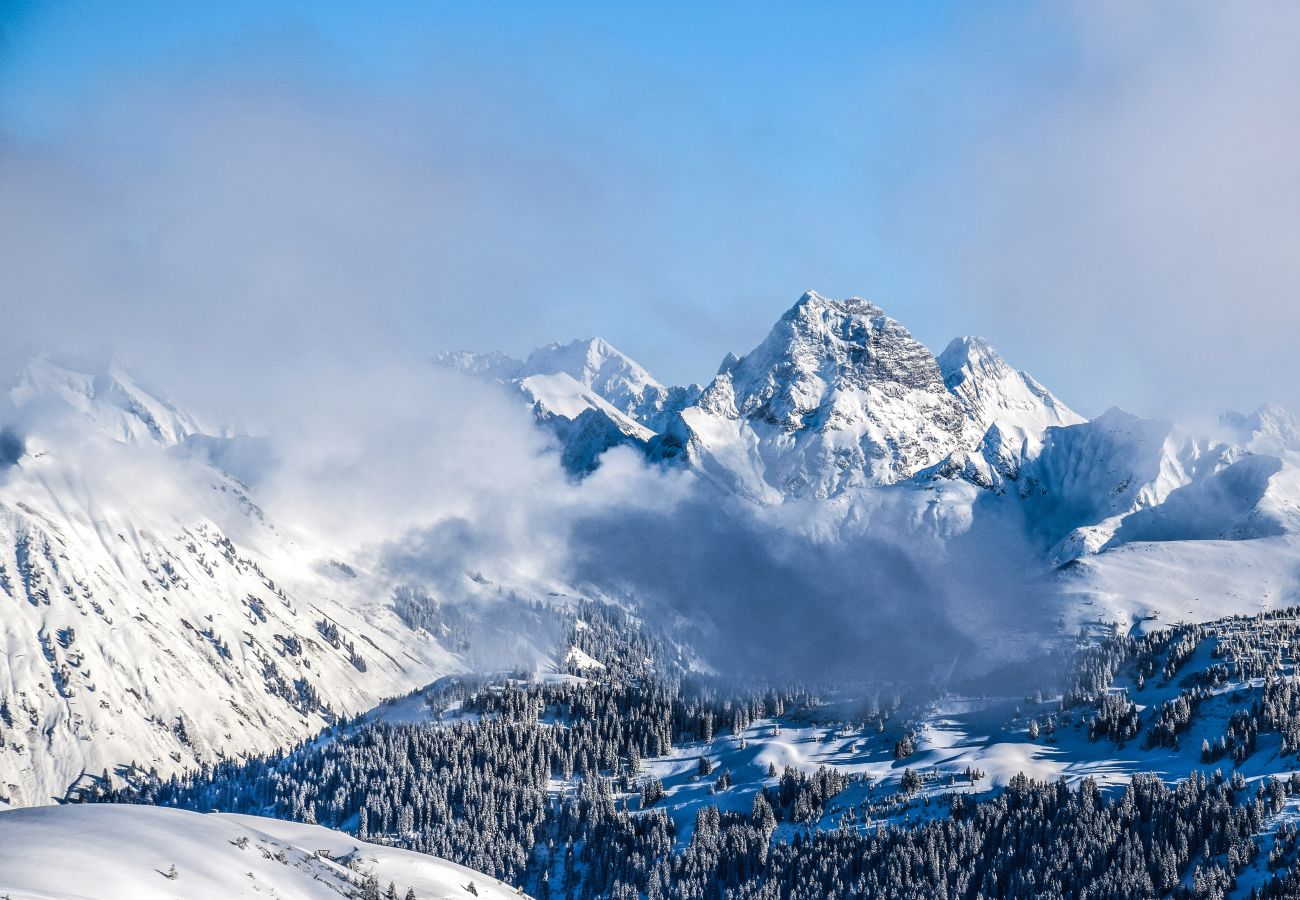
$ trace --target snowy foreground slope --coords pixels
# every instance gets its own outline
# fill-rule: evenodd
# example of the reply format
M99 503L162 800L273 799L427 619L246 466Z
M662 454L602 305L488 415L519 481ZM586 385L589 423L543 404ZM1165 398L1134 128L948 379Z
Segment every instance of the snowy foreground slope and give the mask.
M322 827L242 815L201 814L180 810L138 806L62 806L0 811L0 896L20 900L167 900L180 897L196 900L254 897L310 900L363 895L369 879L383 892L391 882L400 898L410 889L416 898L501 898L522 896L517 891L477 872L428 855L365 843L345 834Z
M573 637L598 667L545 679L449 678L301 751L161 782L103 799L315 819L384 842L471 862L538 896L670 897L704 897L724 886L740 897L1051 897L1196 898L1295 897L1300 886L1300 771L1299 608L1170 628L1096 629L1000 679L983 678L908 697L887 686L744 688L724 681L666 680L655 640L627 619L589 605ZM1019 890L1016 881L1033 877L1041 887ZM465 801L446 815L453 796Z

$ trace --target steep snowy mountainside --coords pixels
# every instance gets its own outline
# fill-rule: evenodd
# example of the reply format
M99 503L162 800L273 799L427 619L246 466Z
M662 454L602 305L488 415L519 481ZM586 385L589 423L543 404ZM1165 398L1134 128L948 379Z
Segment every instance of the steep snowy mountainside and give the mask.
M936 462L960 446L967 425L961 404L947 389L935 357L900 324L867 299L831 300L811 291L804 294L755 350L740 359L729 358L695 405L677 414L655 451L661 457L682 457L741 493L767 503L786 497L831 497L853 488L892 483Z
M535 374L519 379L518 389L533 405L539 418L552 417L573 421L586 412L593 411L602 415L613 423L618 430L632 439L644 442L653 437L654 432L616 408L601 395L564 372L548 374Z
M1039 437L1048 427L1079 424L1084 418L1069 408L1026 372L1012 368L984 338L966 336L954 339L937 359L946 386L962 405L970 422L972 438L979 439L990 426L997 424L1005 433L1015 431Z
M6 360L9 370L2 373L5 393L0 399L0 420L21 434L27 414L38 415L52 407L73 412L116 440L128 443L151 443L166 447L175 445L204 430L192 416L144 390L126 373L114 366L96 375L76 372L42 359L10 359Z
M600 454L611 447L626 444L642 447L662 428L667 418L699 396L699 386L665 387L655 380L642 366L600 338L550 344L531 352L525 361L514 359L498 352L483 354L461 351L437 354L433 363L509 386L529 403L539 424L551 430L560 442L563 463L568 471L580 474L595 469Z
M252 816L211 814L137 805L75 805L0 811L0 895L20 900L169 900L179 896L196 900L223 900L234 897L266 897L293 900L336 900L340 897L359 896L370 879L383 891L391 881L401 898L409 888L421 900L436 898L518 898L519 892L483 874L427 854L375 845L326 828Z
M1133 541L1242 540L1285 533L1300 528L1300 481L1295 468L1276 456L1250 452L1238 446L1196 437L1166 422L1145 420L1113 408L1089 423L1049 429L1040 452L1021 470L1018 489L1025 501L1032 529L1051 549L1051 558L1057 564Z
M1249 414L1228 411L1220 416L1221 424L1231 429L1235 440L1252 451L1277 454L1290 453L1300 453L1300 422L1293 413L1276 404L1264 404Z
M570 408L564 411L546 404L546 398L527 397L533 402L542 404L541 410L573 419L583 409L609 407L652 432L658 432L673 413L696 399L701 389L699 385L665 387L654 379L643 367L601 338L593 338L546 345L533 351L522 361L497 352L480 354L467 351L441 353L432 357L435 364L481 377L518 386L542 376L567 376L579 387L570 389L566 403ZM592 394L603 400L603 404L590 403Z
M553 432L559 444L561 463L567 472L578 476L589 473L597 467L602 454L613 447L627 445L643 448L655 434L617 410L601 398L576 382L569 375L561 373L556 375L527 377L518 383L518 389L532 404L537 423Z
M938 358L945 385L961 404L967 418L963 449L939 466L986 487L999 486L1004 479L1015 479L1023 462L1038 455L1047 428L1078 424L1086 421L1024 371L1014 369L981 337L963 337L953 340Z
M1216 470L1228 461L1228 447L1210 444L1185 434L1167 422L1147 420L1113 408L1087 424L1050 430L1037 457L1023 469L1020 490L1032 510L1031 517L1040 535L1053 545L1064 541L1058 552L1060 563L1081 554L1098 551L1112 536L1124 515L1161 503L1171 492L1190 482L1199 473Z
M269 751L314 733L338 715L359 711L458 666L455 657L430 639L418 638L396 617L381 586L344 563L329 565L334 549L292 537L261 509L245 484L173 441L192 418L141 392L125 403L118 376L85 376L42 363L7 399L23 430L22 453L0 473L0 800L21 806L61 797L85 772L94 775L130 762L170 772L227 755Z
M661 430L664 418L699 391L698 386L668 388L659 383L640 365L602 339L595 338L548 345L532 351L522 366L523 377L564 373L594 391L620 412L655 432Z

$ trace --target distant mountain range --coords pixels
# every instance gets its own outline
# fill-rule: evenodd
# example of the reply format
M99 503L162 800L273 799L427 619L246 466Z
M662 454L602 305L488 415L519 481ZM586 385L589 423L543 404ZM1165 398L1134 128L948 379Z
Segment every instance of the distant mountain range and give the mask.
M1225 413L1222 436L1203 439L1162 421L1143 420L1114 408L1088 422L1027 373L1014 368L980 337L960 337L936 357L877 306L863 299L831 300L809 291L780 319L760 346L741 358L729 354L708 386L663 387L639 365L600 339L549 345L520 362L499 354L445 353L435 363L505 384L531 406L538 423L555 433L566 467L575 474L591 472L610 447L630 445L655 462L688 467L729 492L764 505L813 500L849 505L873 488L931 491L945 481L960 481L1021 503L1029 527L1056 565L1133 541L1238 540L1294 533L1300 525L1300 487L1295 468L1300 452L1300 428L1291 413L1269 404L1248 415Z
M132 761L164 772L293 743L337 720L449 673L502 663L495 645L546 666L559 625L545 610L583 592L557 570L505 589L489 572L468 571L453 596L371 565L301 523L276 520L242 472L269 439L218 427L143 388L123 371L80 372L37 358L9 362L0 399L0 799L21 806L61 797L77 780ZM1061 622L1207 619L1293 600L1300 561L1300 425L1274 405L1222 418L1222 435L1207 438L1114 409L1087 421L979 338L959 338L936 356L876 305L863 299L832 300L809 291L746 356L727 356L709 385L666 386L602 339L548 345L518 361L498 353L444 353L437 364L498 384L532 410L571 478L588 477L616 449L669 471L694 473L704 485L786 528L828 539L875 532L923 549L941 567L946 542L1013 522L1069 599Z

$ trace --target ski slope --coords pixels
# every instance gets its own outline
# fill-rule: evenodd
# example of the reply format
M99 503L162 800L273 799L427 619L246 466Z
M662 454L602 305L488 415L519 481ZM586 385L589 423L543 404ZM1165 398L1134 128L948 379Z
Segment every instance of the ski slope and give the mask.
M382 892L392 882L400 898L410 889L417 898L477 898L483 900L523 896L514 889L477 872L428 855L361 842L348 835L322 827L242 815L203 814L148 806L68 805L25 808L0 812L0 896L21 900L220 900L239 897L278 898L285 900L330 900L357 895L372 875Z

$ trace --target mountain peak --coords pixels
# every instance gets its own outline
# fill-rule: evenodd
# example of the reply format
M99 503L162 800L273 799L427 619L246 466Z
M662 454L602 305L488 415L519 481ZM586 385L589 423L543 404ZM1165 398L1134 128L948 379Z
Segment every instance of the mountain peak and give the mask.
M672 416L698 398L700 386L664 387L642 366L600 337L550 343L531 352L523 361L498 353L481 354L465 351L438 353L431 359L435 364L507 385L528 401L537 420L558 436L565 467L579 475L594 470L598 455L616 443L644 444L662 430Z
M1229 410L1220 416L1220 423L1236 432L1236 439L1254 449L1275 452L1281 450L1300 450L1300 422L1291 411L1275 403L1265 403L1248 415Z
M997 453L1006 459L1020 456L1037 444L1048 427L1078 424L1084 420L1026 372L1013 368L983 337L963 336L953 340L937 359L945 385L961 404L968 420L967 442L972 445L982 441L986 433L996 425Z
M451 369L462 373L500 382L507 382L519 376L523 366L523 362L498 351L479 353L466 350L441 352L434 354L431 360L435 365Z
M779 320L762 343L732 367L739 392L744 380L765 379L773 389L798 383L817 392L848 384L864 389L869 383L895 383L899 389L943 392L943 383L933 355L900 323L886 315L875 303L858 297L836 300L808 291ZM763 395L772 391L759 389Z
M533 351L523 363L524 375L547 375L564 373L601 394L616 407L628 411L639 403L647 389L663 388L647 370L601 337L552 343Z
M846 316L860 316L870 318L884 316L884 311L872 301L856 296L840 299L829 298L813 290L808 290L802 294L791 309L787 312L787 316L800 315L801 311Z
M975 336L962 336L953 339L938 357L938 363L946 384L951 388L976 370L1000 376L1011 368L986 338Z
M28 428L38 410L51 408L72 411L82 420L98 427L115 440L126 443L150 443L169 448L204 430L195 418L140 385L118 365L111 365L98 372L82 372L61 366L44 357L33 357L22 364L9 380L4 415Z
M672 447L684 447L689 457L719 474L749 496L833 496L849 488L892 482L936 461L956 446L965 421L959 405L946 389L934 356L903 327L870 301L857 297L833 300L809 290L781 317L760 345L742 358L726 360L714 381L673 428ZM750 465L750 453L759 458Z

